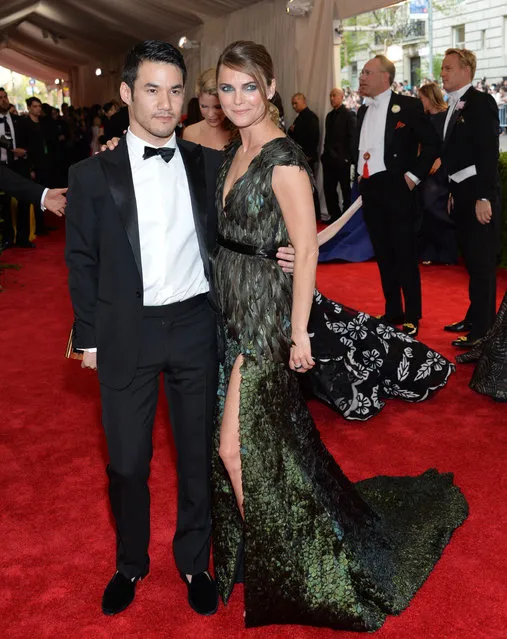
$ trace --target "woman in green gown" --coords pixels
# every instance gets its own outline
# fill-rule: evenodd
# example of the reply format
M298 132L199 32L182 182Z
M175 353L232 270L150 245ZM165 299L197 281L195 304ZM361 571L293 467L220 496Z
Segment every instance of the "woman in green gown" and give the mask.
M218 63L218 90L224 113L240 130L241 140L229 147L218 179L217 192L219 244L213 267L226 333L226 356L221 368L213 469L213 544L216 575L221 596L226 603L236 581L240 555L244 556L245 616L247 627L274 624L305 624L357 631L379 629L387 615L401 612L428 576L453 533L467 516L467 503L450 475L431 470L417 477L376 477L352 485L323 444L300 391L297 376L314 367L307 327L312 303L317 257L317 244L309 168L299 147L283 135L270 118L268 100L276 88L271 59L264 46L242 41L227 46ZM277 247L292 242L296 252L293 278L282 271L273 259Z

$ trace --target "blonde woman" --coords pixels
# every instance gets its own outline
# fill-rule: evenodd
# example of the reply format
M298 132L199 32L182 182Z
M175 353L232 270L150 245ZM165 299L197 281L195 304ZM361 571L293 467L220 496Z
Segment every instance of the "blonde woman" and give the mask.
M183 139L217 150L223 150L229 142L231 138L231 133L217 95L216 76L216 68L211 68L201 73L196 82L196 94L199 101L199 107L203 120L185 128L183 134Z
M458 251L454 225L447 212L447 207L449 194L448 181L441 167L441 159L437 158L428 176L422 186L422 196L423 214L420 238L420 259L424 265L430 265L434 263L445 264L455 264L458 259ZM423 105L425 113L429 116L439 135L441 136L447 111L447 105L444 99L442 91L436 82L431 82L419 87L419 96Z

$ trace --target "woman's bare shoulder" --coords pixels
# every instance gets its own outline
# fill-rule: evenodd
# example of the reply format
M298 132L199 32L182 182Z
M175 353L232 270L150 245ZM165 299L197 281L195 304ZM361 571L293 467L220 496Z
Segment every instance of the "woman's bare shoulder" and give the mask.
M192 142L199 143L199 140L201 132L201 122L196 123L186 127L183 132L183 139L187 140Z

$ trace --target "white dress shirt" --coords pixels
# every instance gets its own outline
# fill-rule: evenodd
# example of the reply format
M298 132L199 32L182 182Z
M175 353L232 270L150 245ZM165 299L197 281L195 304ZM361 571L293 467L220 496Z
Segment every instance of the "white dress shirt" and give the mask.
M372 98L365 98L365 103L368 107L364 117L361 129L359 145L358 175L362 175L365 162L364 156L365 152L369 154L368 163L368 172L370 177L376 173L387 171L384 160L385 146L385 137L387 114L392 93L391 89L387 89L386 91ZM415 184L419 184L421 180L409 171L405 173Z
M471 87L473 83L470 83L456 91L448 93L448 104L449 104L444 125L444 140L446 135L449 124L454 111L455 111L457 105L464 95ZM474 165L470 165L448 176L449 180L456 183L460 183L469 178L477 175L477 169L475 163Z
M456 91L448 93L448 106L445 123L444 124L444 139L453 113L457 104L472 85L472 83L470 83Z
M175 154L168 164L159 155L143 160L144 146L151 146L135 135L129 129L126 137L136 199L139 230L144 296L143 302L145 306L159 306L183 301L209 290L199 249L186 171L174 134L164 146L175 149Z
M361 127L359 146L358 174L362 175L365 162L364 154L367 153L371 156L367 159L369 175L371 176L380 172L386 171L384 156L385 133L387 114L389 103L391 99L391 88L372 98L365 99L365 103L368 105Z
M14 125L11 114L8 112L4 114L0 114L0 117L5 117L10 128L10 131L12 135L13 148L16 148L16 144L15 135ZM0 162L7 163L8 159L7 150L3 148L0 148ZM5 135L6 130L4 120L0 124L0 136Z

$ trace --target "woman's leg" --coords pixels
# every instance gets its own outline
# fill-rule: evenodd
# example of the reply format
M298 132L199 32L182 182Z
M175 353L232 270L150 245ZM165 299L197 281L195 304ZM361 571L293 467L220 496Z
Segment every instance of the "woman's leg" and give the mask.
M244 519L242 478L240 448L239 425L240 395L241 373L240 369L243 362L243 358L240 354L236 360L233 367L229 381L223 416L220 433L220 439L219 454L229 475L236 498L241 515Z

